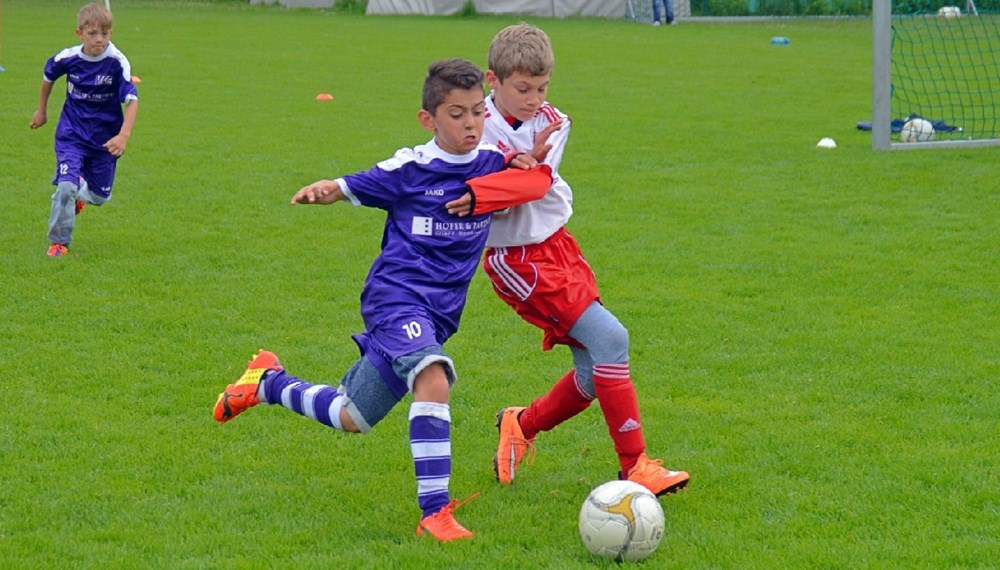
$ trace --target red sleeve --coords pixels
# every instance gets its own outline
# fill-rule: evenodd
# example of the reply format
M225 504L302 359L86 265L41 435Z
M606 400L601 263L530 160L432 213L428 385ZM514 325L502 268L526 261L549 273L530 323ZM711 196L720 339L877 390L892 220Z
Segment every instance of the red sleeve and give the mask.
M528 170L512 168L468 180L467 183L473 196L473 214L477 215L496 211L542 198L553 183L551 168L547 165L541 165Z

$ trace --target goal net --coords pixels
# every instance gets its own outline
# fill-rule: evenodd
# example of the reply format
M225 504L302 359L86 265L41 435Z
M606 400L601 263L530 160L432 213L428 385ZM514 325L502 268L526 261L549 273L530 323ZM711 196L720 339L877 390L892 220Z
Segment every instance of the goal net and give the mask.
M980 146L1000 144L1000 119L997 106L1000 100L1000 0L961 0L956 4L947 0L873 0L874 57L873 63L873 148L881 149L924 148L938 146ZM934 124L934 139L917 144L903 142L899 135L906 121L917 116Z

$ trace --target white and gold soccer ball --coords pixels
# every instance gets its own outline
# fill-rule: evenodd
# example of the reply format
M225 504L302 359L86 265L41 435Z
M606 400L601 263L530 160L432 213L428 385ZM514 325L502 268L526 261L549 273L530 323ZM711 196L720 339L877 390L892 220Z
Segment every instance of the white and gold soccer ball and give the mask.
M912 118L905 123L902 128L900 134L900 141L906 143L931 141L934 139L935 131L932 123L926 119L918 118Z
M593 489L582 505L579 517L579 530L584 544L592 554L613 559L618 562L643 560L655 551L663 538L665 519L662 507L656 496L646 488L634 482L617 480L605 483Z

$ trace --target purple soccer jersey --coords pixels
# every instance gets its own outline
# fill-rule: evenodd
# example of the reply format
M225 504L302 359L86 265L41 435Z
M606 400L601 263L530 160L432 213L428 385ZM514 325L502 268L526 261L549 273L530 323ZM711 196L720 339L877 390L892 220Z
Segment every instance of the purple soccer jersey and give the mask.
M130 65L126 57L111 43L104 52L96 57L85 55L82 46L67 48L47 61L44 71L44 81L53 82L66 75L66 97L55 135L56 154L71 147L79 151L81 145L91 150L107 152L102 146L119 133L124 119L122 105L132 99L137 99L137 90L131 79Z
M448 213L445 204L467 193L466 180L502 170L506 162L503 153L493 146L481 145L473 152L462 156L448 154L432 141L416 148L399 150L392 158L379 163L370 170L346 176L341 179L341 187L353 204L384 209L387 213L382 240L382 250L367 276L361 296L361 311L367 331L377 331L381 325L396 326L402 316L412 314L414 307L421 307L430 319L436 338L425 338L415 344L404 338L395 346L381 346L390 358L411 352L422 345L442 344L456 332L466 300L467 291L484 247L492 214L471 215L462 218ZM385 331L395 338L399 331ZM379 336L382 343L392 340Z

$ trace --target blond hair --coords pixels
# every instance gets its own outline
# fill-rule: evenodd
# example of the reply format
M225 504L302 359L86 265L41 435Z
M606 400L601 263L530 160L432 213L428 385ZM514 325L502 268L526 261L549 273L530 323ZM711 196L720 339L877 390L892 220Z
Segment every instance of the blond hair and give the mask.
M99 2L93 2L83 6L79 11L77 17L79 30L90 24L98 28L102 31L107 31L111 30L113 23L113 17L110 11L105 5Z
M488 67L502 81L517 71L534 76L551 75L555 62L554 53L549 39L545 32L534 26L523 22L503 28L493 39L490 45L488 55Z

